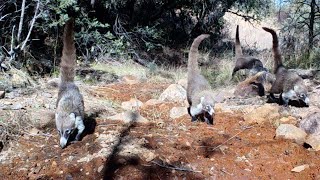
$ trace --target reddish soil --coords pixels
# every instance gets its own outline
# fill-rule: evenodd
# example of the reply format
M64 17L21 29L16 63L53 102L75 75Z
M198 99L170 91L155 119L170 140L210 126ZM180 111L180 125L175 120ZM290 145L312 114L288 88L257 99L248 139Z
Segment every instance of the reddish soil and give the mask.
M53 136L22 136L17 143L12 145L13 151L18 151L16 156L11 155L10 159L0 165L0 179L134 179L204 179L208 178L227 179L320 179L320 152L309 151L302 146L288 140L275 139L275 127L270 124L256 125L248 127L243 120L243 113L224 113L220 111L216 112L215 125L211 126L201 122L192 123L187 115L175 120L169 118L169 110L177 104L173 103L163 103L158 105L148 106L140 110L140 114L151 121L147 124L135 123L127 124L117 121L88 117L89 126L87 133L80 142L73 143L63 150L58 145L58 135L54 127L47 129ZM144 102L152 98L154 93L162 92L168 85L164 84L146 84L134 85L117 84L100 88L94 93L100 97L121 102L135 97ZM155 153L155 158L150 160L137 156L124 156L117 154L120 150L121 144L131 139L142 139L146 140L143 147ZM99 152L103 148L97 139L97 134L107 134L112 131L119 132L118 138L111 148L111 155L103 157L96 157L86 162L80 162L78 156L82 157ZM291 168L308 163L310 167L299 173L291 172Z

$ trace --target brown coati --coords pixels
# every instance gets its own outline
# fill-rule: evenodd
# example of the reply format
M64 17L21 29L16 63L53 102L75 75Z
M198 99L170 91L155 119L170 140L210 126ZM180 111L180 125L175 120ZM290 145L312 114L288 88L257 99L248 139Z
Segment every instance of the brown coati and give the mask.
M60 136L60 145L62 149L66 146L70 136L75 129L79 130L78 131L75 140L79 140L81 135L85 128L83 121L84 117L84 106L83 97L80 92L79 89L74 82L75 71L76 61L76 51L74 43L74 31L73 33L74 19L70 18L65 25L63 37L63 48L61 61L60 66L60 75L61 81L59 85L58 99L57 100L55 118L56 126Z
M187 98L189 105L188 111L192 119L191 120L192 122L197 120L199 116L202 116L208 124L213 124L214 116L214 95L208 82L201 73L198 64L198 49L199 45L204 39L209 37L210 35L206 34L202 34L195 38L191 46L188 57L188 71L187 94Z
M255 74L258 72L263 71L267 71L267 69L263 67L263 66L262 62L258 59L250 56L247 56L243 55L239 37L239 27L237 24L236 32L235 51L235 56L236 54L235 60L236 58L236 63L232 73L232 77L234 76L236 72L242 69L246 69L250 70L250 74Z
M259 72L254 75L249 77L243 81L239 83L235 89L234 94L234 95L243 97L252 96L257 96L255 95L264 96L265 94L265 89L263 85L266 80L265 79L266 73L268 72L261 71L263 72Z
M263 27L264 30L270 33L271 33L273 40L273 49L272 47L274 58L274 67L273 71L276 76L276 80L275 81L272 85L270 92L270 98L274 101L275 97L274 96L275 93L279 94L282 93L282 95L281 95L284 105L284 106L288 106L289 100L300 101L304 102L308 107L309 101L309 99L307 93L307 88L303 81L303 80L296 72L292 71L288 71L284 66L282 62L280 49L279 48L278 36L274 30L269 28Z

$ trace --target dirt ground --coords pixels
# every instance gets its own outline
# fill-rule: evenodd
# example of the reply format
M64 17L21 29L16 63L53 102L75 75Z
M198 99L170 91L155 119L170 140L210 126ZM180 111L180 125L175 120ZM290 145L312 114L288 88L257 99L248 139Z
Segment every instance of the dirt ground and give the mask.
M175 119L169 118L169 112L171 108L181 104L169 102L165 102L155 105L143 106L140 110L141 115L148 119L150 123L139 123L133 122L126 124L120 121L108 120L105 115L111 112L106 108L90 105L98 100L120 103L134 97L143 102L153 98L167 88L169 84L153 83L144 83L137 85L131 85L119 83L86 89L85 97L87 113L86 122L87 130L82 140L71 144L64 149L60 149L58 134L54 126L39 130L37 134L25 134L2 150L0 158L0 179L320 179L320 152L313 152L289 140L275 139L275 127L270 123L249 126L244 123L243 114L239 112L232 112L216 111L215 125L211 126L201 122L191 123L188 115ZM294 167L308 163L309 167L298 173L291 171ZM115 112L121 112L115 107ZM57 91L53 90L52 95Z

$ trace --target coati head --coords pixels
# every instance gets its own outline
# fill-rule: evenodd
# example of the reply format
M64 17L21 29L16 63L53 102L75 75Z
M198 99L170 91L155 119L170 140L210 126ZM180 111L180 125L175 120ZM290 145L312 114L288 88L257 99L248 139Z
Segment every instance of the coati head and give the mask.
M71 134L72 134L76 127L76 124L77 118L81 118L76 116L74 113L67 114L69 113L56 113L55 116L56 125L58 132L60 136L60 144L61 148L62 148L66 147L68 140Z
M307 93L307 88L304 86L298 85L296 85L294 86L295 96L293 96L294 101L295 100L299 100L303 101L306 105L309 105L309 99Z
M192 117L196 117L200 115L203 115L204 119L205 120L207 124L213 124L214 110L214 101L213 97L214 97L212 93L204 91L205 92L199 93L200 96L196 97L200 99L200 103L198 100L198 104L195 104L190 107L190 114Z
M309 99L307 93L307 88L305 86L297 84L293 86L295 87L287 92L283 92L282 95L282 100L284 101L284 105L287 106L288 106L289 100L298 101L298 102L302 102L307 106L309 106Z

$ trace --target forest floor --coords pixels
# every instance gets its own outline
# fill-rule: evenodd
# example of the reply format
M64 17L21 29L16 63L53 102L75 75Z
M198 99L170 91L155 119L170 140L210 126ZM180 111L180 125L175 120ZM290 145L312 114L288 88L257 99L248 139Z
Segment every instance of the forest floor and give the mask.
M211 126L201 122L192 123L188 114L174 119L169 116L172 107L185 106L185 102L172 102L164 101L153 104L145 102L151 99L156 99L172 83L143 81L136 84L131 84L119 82L96 86L80 83L80 88L84 96L86 111L86 131L81 141L70 144L62 150L59 145L59 139L54 122L54 107L58 89L43 87L31 90L17 89L10 93L15 93L13 97L1 99L0 103L14 105L19 102L23 108L16 110L0 110L1 117L10 116L38 119L46 121L45 126L39 127L34 127L23 133L15 140L6 145L0 153L0 179L320 179L320 152L309 150L291 140L287 140L275 137L276 126L274 122L268 121L257 124L250 124L245 121L246 109L264 107L266 98L255 97L246 99L233 97L227 98L216 106L215 124ZM140 113L148 122L133 122L126 123L108 118L112 115L122 112L121 103L129 100L134 97L145 104L138 109ZM285 109L281 115L285 116L308 112L308 108L300 108L290 107L289 111ZM308 164L308 168L300 172L292 172L293 167ZM314 109L319 109L319 104L309 108ZM222 89L229 92L232 87ZM282 107L274 104L281 111Z

